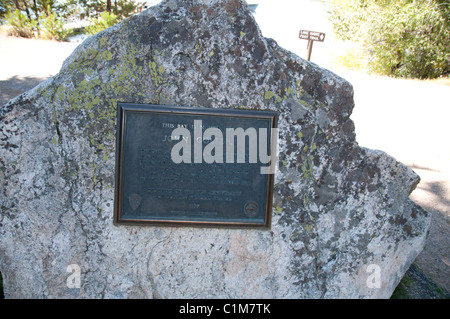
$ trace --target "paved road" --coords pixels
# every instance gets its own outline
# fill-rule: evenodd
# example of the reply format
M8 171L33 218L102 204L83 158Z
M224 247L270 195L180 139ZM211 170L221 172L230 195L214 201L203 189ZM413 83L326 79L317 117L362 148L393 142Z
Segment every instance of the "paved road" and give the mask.
M43 40L19 38L13 38L0 34L0 105L4 104L11 98L28 90L44 80L56 74L61 67L64 60L75 48L78 44L76 43L47 41Z

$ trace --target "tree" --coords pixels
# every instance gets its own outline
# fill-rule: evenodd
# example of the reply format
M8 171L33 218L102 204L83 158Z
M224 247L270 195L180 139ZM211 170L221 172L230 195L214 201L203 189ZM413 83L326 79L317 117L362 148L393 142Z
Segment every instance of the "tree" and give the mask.
M88 35L93 35L110 27L118 23L119 21L118 17L113 13L110 13L106 11L101 13L99 18L93 19L90 25L86 27L86 30L85 30Z
M61 12L61 5L57 3L57 0L0 0L1 6L5 9L4 16L5 20L12 28L10 32L13 35L25 37L32 37L36 36L51 39L63 40L67 34L63 27L63 22Z
M110 0L68 0L66 3L66 7L71 5L77 8L80 12L79 14L81 19L95 17L99 17L102 12L114 13L120 20L129 16L132 14L137 12L137 8L142 4L134 0L114 0L114 3Z
M7 12L9 12L9 10L6 3L5 2L7 1L1 0L0 1L0 23L1 25L3 21Z
M104 30L116 24L133 13L137 11L138 4L131 1L123 0L115 0L114 5L111 11L105 11L100 13L98 17L91 20L91 24L86 28L86 32L88 35L92 35Z
M63 40L69 34L64 28L64 24L67 19L72 16L80 20L91 18L93 26L88 32L97 32L118 22L132 14L137 12L137 8L141 5L133 0L99 0L67 0L63 2L56 0L0 0L0 18L3 16L7 23L12 26L12 33L17 36L31 37L36 36L52 39Z
M450 75L450 3L440 0L331 0L330 17L336 35L341 39L359 42L367 60L367 67L370 71L390 76L414 78L433 78Z

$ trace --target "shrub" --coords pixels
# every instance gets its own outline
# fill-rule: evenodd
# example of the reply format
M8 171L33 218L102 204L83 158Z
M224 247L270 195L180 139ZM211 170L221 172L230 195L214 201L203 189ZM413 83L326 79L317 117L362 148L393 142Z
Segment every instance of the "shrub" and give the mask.
M395 1L385 0L331 0L330 17L335 32L338 37L345 40L350 40L359 42L367 59L367 70L384 75L411 78L434 78L450 74L450 12L448 3L429 0L399 0Z
M91 25L87 26L85 30L88 35L93 35L110 27L118 23L119 21L118 17L113 13L104 12L103 11L98 19L93 19L91 23Z
M9 35L14 36L29 38L34 37L34 32L37 27L37 21L33 20L29 20L25 14L18 10L14 10L16 11L11 11L6 13L5 17L6 21L11 27L9 31Z
M42 26L44 27L44 38L53 40L62 41L66 40L67 36L69 35L69 31L65 29L64 28L64 23L62 19L63 18L58 17L56 13L54 12L50 14L46 17L41 19Z

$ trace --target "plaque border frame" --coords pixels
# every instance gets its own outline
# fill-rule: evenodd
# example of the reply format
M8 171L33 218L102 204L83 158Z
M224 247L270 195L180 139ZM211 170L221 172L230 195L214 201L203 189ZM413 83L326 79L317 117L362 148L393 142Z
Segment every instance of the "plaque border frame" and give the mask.
M143 104L123 102L117 102L116 143L115 180L113 223L115 226L126 225L135 226L178 227L182 226L193 227L209 227L232 228L263 229L270 230L271 226L273 198L274 178L274 174L267 174L265 199L266 207L264 214L264 223L251 223L228 221L204 221L148 219L122 219L122 204L123 196L122 192L124 156L123 151L125 143L126 112L146 112L175 114L219 116L262 119L268 119L271 121L270 130L276 128L278 116L276 111L256 110L228 109L218 109L210 108L147 104Z

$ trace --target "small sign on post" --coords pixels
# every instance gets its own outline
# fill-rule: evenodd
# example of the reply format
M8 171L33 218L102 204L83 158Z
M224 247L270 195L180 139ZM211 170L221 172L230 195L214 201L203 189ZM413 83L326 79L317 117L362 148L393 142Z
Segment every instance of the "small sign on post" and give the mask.
M313 43L313 41L316 41L323 42L325 38L325 33L314 31L304 30L300 30L299 34L299 38L301 39L308 40L307 49L307 60L310 61Z

